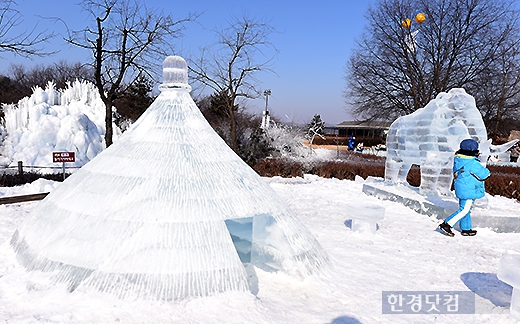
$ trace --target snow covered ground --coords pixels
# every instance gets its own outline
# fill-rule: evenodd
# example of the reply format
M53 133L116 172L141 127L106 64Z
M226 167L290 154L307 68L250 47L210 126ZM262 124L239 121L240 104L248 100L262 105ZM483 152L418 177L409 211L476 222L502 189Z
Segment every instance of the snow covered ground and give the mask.
M52 284L47 277L39 273L28 273L16 260L14 252L9 244L12 234L38 202L32 202L0 206L0 320L6 323L298 323L490 323L518 323L508 314L512 288L496 278L499 259L506 253L520 254L520 233L495 233L488 229L480 228L476 237L447 237L435 230L440 221L417 213L397 203L379 200L362 192L363 181L328 179L307 175L303 178L263 178L287 203L318 240L329 255L332 264L323 274L303 280L292 278L282 273L270 273L257 269L249 269L254 293L230 292L204 298L198 298L176 302L124 301L96 291L68 292L65 286ZM382 314L382 291L457 291L476 292L476 314ZM386 207L385 217L375 234L361 233L351 230L351 220L346 212L350 205L371 204ZM0 197L49 191L61 184L46 180L39 180L34 183L12 188L0 188ZM496 197L488 197L492 206L495 199L507 204L512 215L520 216L520 204L512 200Z
M101 292L85 290L69 293L64 285L52 283L47 275L39 272L27 272L17 261L9 243L14 232L39 202L31 202L0 206L0 320L6 323L330 323L338 324L353 323L517 323L508 313L512 288L498 279L496 275L500 257L507 253L520 254L520 233L497 233L481 227L475 237L446 237L436 230L439 220L417 213L398 203L380 200L362 193L363 181L328 179L307 175L303 178L285 179L277 177L264 179L287 203L328 253L331 265L321 274L302 280L280 273L271 273L249 267L251 292L228 292L204 298L196 298L174 302L159 302L136 300L121 300ZM103 107L87 84L77 84L65 92L37 89L32 97L23 99L17 106L7 109L5 129L0 127L0 138L8 135L1 148L0 165L16 164L20 159L25 165L52 166L51 153L55 151L72 151L76 153L77 166L83 165L104 148ZM476 314L382 314L383 291L430 292L443 294L451 290L474 293L476 300ZM386 207L385 217L375 234L352 231L352 221L348 213L349 207L368 204ZM61 183L38 179L32 184L11 188L0 188L0 197L51 191ZM520 217L520 203L500 197L488 197L490 206L501 206L501 216ZM333 159L337 152L332 150L315 149L313 159ZM398 188L400 195L411 195L408 191ZM432 305L422 305L423 311Z

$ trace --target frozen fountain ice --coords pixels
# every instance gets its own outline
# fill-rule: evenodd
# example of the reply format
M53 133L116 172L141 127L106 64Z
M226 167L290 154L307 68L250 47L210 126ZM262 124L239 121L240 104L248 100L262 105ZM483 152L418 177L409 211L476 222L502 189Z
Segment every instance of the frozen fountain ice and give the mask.
M421 179L420 192L425 195L435 195L439 193L445 195L449 193L453 177L452 171L454 152L458 150L459 144L463 139L471 138L480 143L481 160L484 165L489 155L504 152L515 144L517 140L498 146L491 145L491 140L487 140L487 132L480 112L476 106L474 98L466 93L464 89L454 88L447 93L443 92L425 106L409 115L403 116L395 120L390 127L387 137L387 156L385 170L385 180L389 183L406 183L406 178L412 164L419 165L421 170Z
M68 284L70 290L94 287L122 298L140 298L172 300L195 296L204 296L228 290L248 290L248 280L242 261L266 270L276 270L303 276L317 272L328 259L318 242L298 220L274 191L226 145L206 121L190 96L186 62L180 57L168 57L164 62L164 83L160 86L161 94L132 127L113 144L62 183L40 202L12 237L11 243L20 262L29 270L51 271L56 281Z
M0 150L0 164L16 166L18 161L22 161L25 166L52 166L52 151L66 151L75 153L76 161L68 165L81 167L106 148L103 138L105 133L105 107L95 86L91 83L84 81L76 81L67 85L66 89L56 89L53 83L49 82L45 88L36 87L30 97L23 98L16 104L3 105L4 121L0 127L0 134L6 135ZM114 138L120 135L120 128L113 124Z

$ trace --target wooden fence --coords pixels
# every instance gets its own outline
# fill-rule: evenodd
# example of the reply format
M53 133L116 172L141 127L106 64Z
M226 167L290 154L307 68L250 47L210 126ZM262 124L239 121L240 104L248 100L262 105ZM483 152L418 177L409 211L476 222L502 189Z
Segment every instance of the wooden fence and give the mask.
M42 193L25 195L16 196L4 197L0 198L0 205L7 204L26 202L32 201L41 200L46 197L49 193L47 191L46 193Z

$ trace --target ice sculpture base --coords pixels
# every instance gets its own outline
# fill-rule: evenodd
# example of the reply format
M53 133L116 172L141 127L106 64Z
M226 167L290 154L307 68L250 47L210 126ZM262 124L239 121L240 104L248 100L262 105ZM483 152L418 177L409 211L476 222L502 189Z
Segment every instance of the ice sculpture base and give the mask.
M512 286L513 290L511 299L510 312L511 316L512 316L520 321L520 255L507 254L501 257L498 269L497 276L500 280Z
M351 230L364 233L375 233L377 229L377 222L384 220L385 208L380 206L365 206L360 207L354 206L349 206L347 214L352 220L352 225Z
M459 208L457 199L453 196L435 196L427 197L419 194L419 189L408 185L389 185L385 183L383 179L368 177L363 186L363 192L368 195L374 196L380 199L398 202L421 214L443 220ZM520 213L516 216L512 216L508 212L495 207L491 210L487 205L487 199L483 198L476 201L471 217L474 228L489 228L498 233L520 233Z

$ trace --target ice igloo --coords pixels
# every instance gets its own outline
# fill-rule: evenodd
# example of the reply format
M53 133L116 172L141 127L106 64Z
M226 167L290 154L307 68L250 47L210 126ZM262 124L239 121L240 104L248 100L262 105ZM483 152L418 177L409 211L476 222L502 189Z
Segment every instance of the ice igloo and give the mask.
M244 291L249 289L244 262L268 271L283 271L300 277L315 273L327 262L327 257L318 242L298 220L274 191L226 145L206 121L189 94L186 62L181 57L169 56L163 63L163 84L159 87L161 94L131 128L117 141L52 191L31 213L13 235L11 242L19 261L29 270L52 271L55 281L67 283L70 291L84 287L94 287L122 298L174 300L232 290Z
M387 152L385 171L385 180L389 183L406 183L406 177L413 163L421 167L421 178L420 193L425 194L449 194L453 176L452 171L454 152L458 150L460 142L464 139L471 138L480 143L481 161L485 164L490 152L504 152L516 143L515 140L499 146L491 145L491 140L487 140L487 131L480 112L476 106L475 99L461 88L454 88L447 93L441 92L423 108L417 110L411 114L400 117L393 122L389 129L386 142Z

